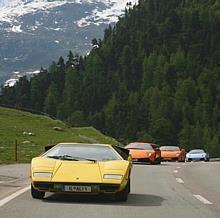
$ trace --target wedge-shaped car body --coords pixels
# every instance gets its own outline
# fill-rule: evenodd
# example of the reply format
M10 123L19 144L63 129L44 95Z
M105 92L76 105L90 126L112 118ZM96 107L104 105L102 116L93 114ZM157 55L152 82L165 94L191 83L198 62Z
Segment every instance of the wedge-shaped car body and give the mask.
M161 152L161 156L162 160L172 161L176 161L183 162L185 161L185 157L186 153L184 149L179 147L180 146L161 146L160 148Z
M196 150L192 150L186 154L186 158L185 161L209 161L209 154L207 153L202 149L194 149Z
M132 163L127 150L117 146L102 144L92 144L70 143L60 143L55 146L39 157L33 158L31 164L31 189L32 197L40 199L44 197L45 192L80 194L87 194L91 195L104 194L113 194L118 201L126 201L130 190L130 176L132 165Z
M139 142L134 142L129 144L124 148L128 149L132 158L133 162L147 162L153 164L160 164L161 162L161 152L159 148L156 144L151 143Z

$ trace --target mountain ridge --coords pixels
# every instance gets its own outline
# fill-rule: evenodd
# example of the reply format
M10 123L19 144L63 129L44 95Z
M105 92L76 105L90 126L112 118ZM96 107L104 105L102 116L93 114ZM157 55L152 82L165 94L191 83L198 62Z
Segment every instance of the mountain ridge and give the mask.
M13 72L21 72L21 76L27 72L39 70L41 66L46 67L55 59L62 55L64 56L70 49L75 53L86 55L91 49L91 40L94 38L102 38L104 30L109 24L113 24L118 20L118 16L122 15L127 4L127 0L114 1L116 0L91 0L87 1L83 0L56 0L52 1L42 0L14 0L12 1L0 0L0 33L2 37L0 39L0 84L3 77L7 77L9 74L18 79L18 74L14 75ZM133 6L136 1L132 0Z

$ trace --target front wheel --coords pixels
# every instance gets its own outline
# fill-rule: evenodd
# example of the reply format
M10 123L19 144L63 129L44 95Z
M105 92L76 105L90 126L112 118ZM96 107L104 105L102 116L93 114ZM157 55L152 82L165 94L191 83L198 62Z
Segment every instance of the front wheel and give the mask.
M33 185L31 183L31 194L33 198L38 199L43 199L45 195L45 192L37 191L39 190L34 189Z
M161 164L161 158L157 158L156 160L156 164Z
M185 158L183 159L178 160L178 162L185 162Z
M129 178L128 183L128 194L129 194L131 190L131 185L130 184L131 182Z
M115 194L115 200L121 202L126 202L128 198L128 195L130 191L130 179L127 183L126 187L121 191L120 192Z

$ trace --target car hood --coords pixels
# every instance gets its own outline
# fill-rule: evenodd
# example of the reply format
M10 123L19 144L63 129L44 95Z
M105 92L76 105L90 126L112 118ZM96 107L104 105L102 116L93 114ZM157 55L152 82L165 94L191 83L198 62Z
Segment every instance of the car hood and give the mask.
M189 154L188 152L187 157L198 158L203 157L207 155L206 153L201 153Z
M102 182L102 178L100 172L98 163L90 162L81 162L77 163L72 161L63 161L60 165L59 169L55 172L54 171L54 175L52 179L53 182L64 182L68 181L75 182L87 182L89 181L93 183L100 183Z
M97 161L98 162L86 161L68 161L58 160L50 158L34 158L32 162L31 167L32 172L53 172L53 176L51 177L49 181L54 182L64 182L95 183L103 183L103 174L117 174L126 175L127 169L128 171L129 162L124 160L118 160L101 162ZM41 180L39 177L37 181ZM41 179L45 181L44 177Z
M138 149L129 149L129 153L131 154L132 158L145 158L148 156L145 154L150 153L155 153L155 151L153 150L148 150L144 149L146 150Z
M164 157L176 157L180 155L181 153L181 151L161 151L161 156Z

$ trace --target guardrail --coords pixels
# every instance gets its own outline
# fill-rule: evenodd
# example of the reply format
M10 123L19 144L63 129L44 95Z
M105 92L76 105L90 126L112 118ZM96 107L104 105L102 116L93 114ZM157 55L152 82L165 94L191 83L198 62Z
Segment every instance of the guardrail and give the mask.
M214 162L219 161L220 161L220 158L210 158L210 161Z

